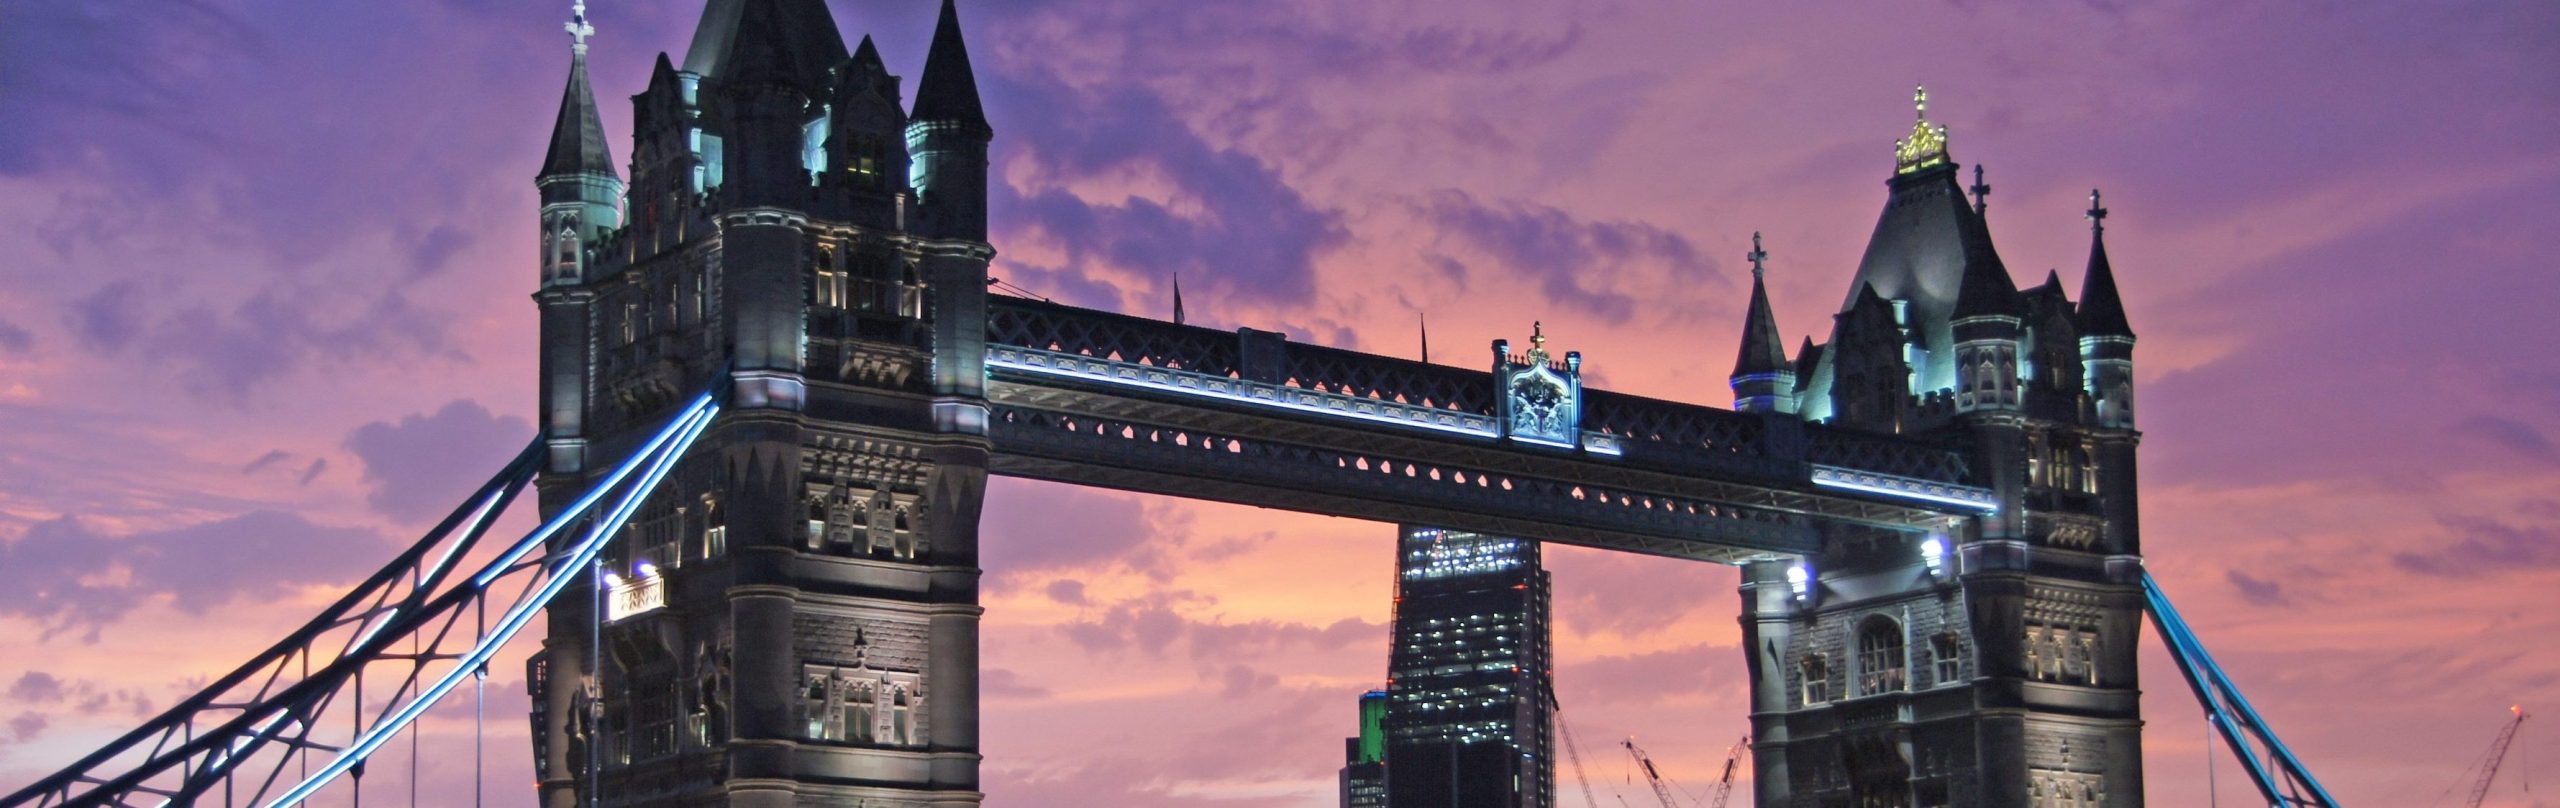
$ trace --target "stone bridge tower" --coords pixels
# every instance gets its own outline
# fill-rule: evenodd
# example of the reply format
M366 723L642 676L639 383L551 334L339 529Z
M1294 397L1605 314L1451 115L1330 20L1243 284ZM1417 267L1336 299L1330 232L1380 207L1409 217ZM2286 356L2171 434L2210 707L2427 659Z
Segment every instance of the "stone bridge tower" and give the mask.
M848 50L823 0L710 0L682 63L660 54L648 87L636 97L628 189L612 160L588 84L584 6L569 27L577 46L551 149L541 173L541 427L552 451L540 487L545 514L558 511L696 392L729 372L729 407L633 520L588 583L565 593L549 612L549 639L529 667L540 788L544 805L971 806L979 804L977 526L988 455L980 362L985 330L987 148L990 138L954 7L946 0L910 110L873 41Z
M1832 531L1814 556L1746 565L1743 626L1752 684L1757 803L1764 808L2045 808L2052 806L2132 808L2143 804L2136 655L2142 614L2131 366L2133 341L2103 244L2103 209L2092 203L2093 244L2076 306L2054 274L2024 291L2016 286L1987 232L1987 187L1976 167L1970 204L1947 151L1945 130L1926 121L1924 91L1913 132L1900 143L1886 206L1828 338L1787 357L1763 287L1756 280L1734 381L1737 409L1933 439L1966 451L1975 481L1998 492L1998 511L1954 521L1930 534Z

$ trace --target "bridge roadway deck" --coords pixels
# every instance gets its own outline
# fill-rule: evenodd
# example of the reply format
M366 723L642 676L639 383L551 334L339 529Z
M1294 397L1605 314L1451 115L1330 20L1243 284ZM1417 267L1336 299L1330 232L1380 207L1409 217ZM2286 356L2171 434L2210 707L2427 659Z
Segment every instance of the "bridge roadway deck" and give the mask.
M1384 521L1423 524L1721 563L1813 552L1828 526L1926 531L1990 508L1991 493L1968 483L1960 456L1945 447L1720 409L1590 390L1584 393L1581 447L1547 445L1504 438L1496 419L1494 374L1286 341L1266 331L1226 332L1016 298L991 297L988 394L997 474Z

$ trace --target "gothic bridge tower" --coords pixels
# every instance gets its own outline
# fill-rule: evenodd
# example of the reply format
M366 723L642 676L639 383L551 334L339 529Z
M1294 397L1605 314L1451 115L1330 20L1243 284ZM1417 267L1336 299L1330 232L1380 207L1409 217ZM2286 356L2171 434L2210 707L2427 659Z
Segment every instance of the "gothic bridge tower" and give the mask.
M2132 381L2133 340L2103 244L2103 209L2092 192L2092 247L2076 305L2053 273L2032 289L2018 289L1994 246L1986 220L1988 188L1976 166L1969 204L1942 128L1927 121L1923 90L1919 121L1899 145L1887 203L1827 338L1788 357L1757 272L1733 384L1738 410L1932 439L1965 451L1975 481L1998 492L1997 512L1951 520L1932 535L1831 531L1820 554L1747 564L1742 621L1752 677L1757 804L1766 808L2139 806L2143 803L2136 653L2142 614Z
M548 640L528 671L543 805L975 806L979 804L977 527L988 454L980 361L985 331L987 126L954 7L946 0L911 107L870 39L848 50L823 0L710 0L681 64L661 53L647 87L636 96L627 187L600 125L585 64L592 28L577 7L569 81L541 175L541 425L551 458L540 484L545 514L556 512L726 369L728 408L639 512L591 576L550 608Z

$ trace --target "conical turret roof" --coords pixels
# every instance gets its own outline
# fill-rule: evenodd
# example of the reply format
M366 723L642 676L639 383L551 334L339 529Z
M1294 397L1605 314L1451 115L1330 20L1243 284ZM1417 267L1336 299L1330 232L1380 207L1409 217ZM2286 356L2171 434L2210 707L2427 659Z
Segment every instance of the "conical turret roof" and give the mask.
M2077 315L2077 324L2083 336L2134 336L2126 316L2103 240L2103 230L2093 232L2092 248L2086 275L2082 285L2082 297Z
M549 177L585 174L618 175L595 103L585 57L581 54L574 57L547 154L538 177Z
M910 118L917 121L958 123L983 130L988 128L967 50L958 19L954 0L944 0L934 38L918 85L916 101Z
M1782 336L1776 323L1763 278L1755 271L1751 296L1738 355L1734 366L1733 375L1737 377L1791 371L1784 349Z

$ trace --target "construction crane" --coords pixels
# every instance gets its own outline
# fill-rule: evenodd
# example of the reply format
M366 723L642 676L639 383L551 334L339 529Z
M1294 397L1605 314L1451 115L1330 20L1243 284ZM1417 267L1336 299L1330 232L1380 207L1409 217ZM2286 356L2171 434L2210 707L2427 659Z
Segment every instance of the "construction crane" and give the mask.
M1575 739L1561 714L1560 705L1551 690L1548 694L1547 706L1554 724L1565 743L1568 758L1589 808L1599 808L1584 769Z
M2479 808L2485 800L2511 744L2514 740L2521 725L2528 716L2519 705L2510 708L2513 716L2495 739L2487 754L2477 766L2481 773L2465 804L2465 808Z
M1730 797L1739 762L1749 749L1750 736L1746 735L1729 749L1720 780L1714 788L1708 808L1725 808Z
M1670 789L1647 754L1630 738L1622 741L1622 745L1629 753L1648 781L1663 808L1680 808L1674 799Z

